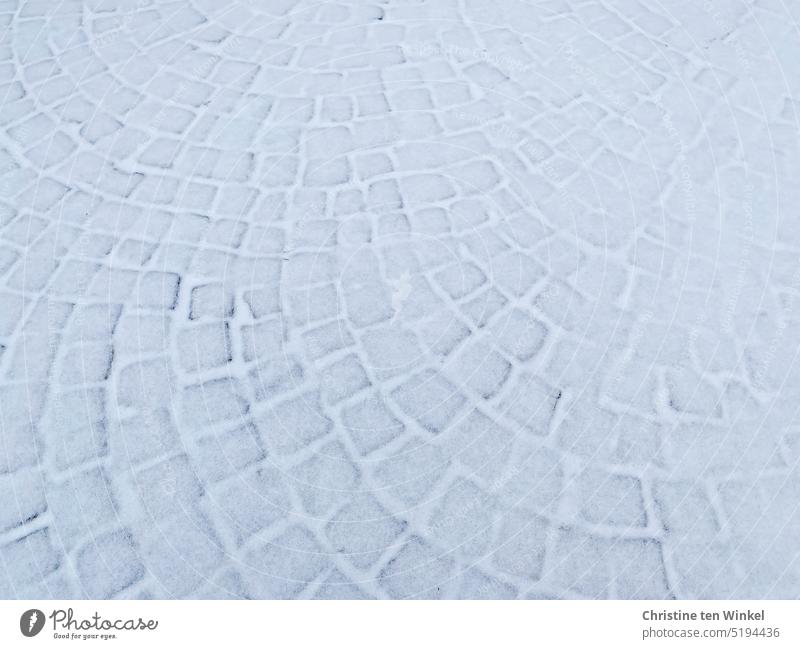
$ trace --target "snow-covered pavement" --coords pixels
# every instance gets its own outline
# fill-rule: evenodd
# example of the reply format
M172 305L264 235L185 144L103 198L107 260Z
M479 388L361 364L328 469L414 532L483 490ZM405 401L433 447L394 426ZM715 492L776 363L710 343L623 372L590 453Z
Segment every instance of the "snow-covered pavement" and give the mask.
M0 16L0 597L509 598L800 597L800 366L800 217L800 102L800 3L779 1L471 0L293 1L1 0Z

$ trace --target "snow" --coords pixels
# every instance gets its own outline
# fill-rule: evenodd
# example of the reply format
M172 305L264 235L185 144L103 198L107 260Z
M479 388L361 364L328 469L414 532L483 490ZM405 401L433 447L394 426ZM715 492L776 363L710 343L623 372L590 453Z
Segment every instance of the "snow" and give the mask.
M454 561L452 557L440 555L434 547L419 537L413 535L381 572L378 583L394 598L407 598L438 599L443 597L443 589L452 575Z
M63 482L47 485L47 506L53 516L60 540L67 547L74 547L81 539L92 537L95 521L115 518L116 506L111 491L111 486L102 469L96 468L72 476Z
M0 487L2 487L2 517L0 517L0 531L6 531L20 526L44 513L47 508L42 476L39 470L32 468L22 469L15 474L6 473L0 477Z
M385 510L372 495L360 495L355 497L332 517L325 529L326 536L335 550L360 569L367 569L379 559L381 554L393 546L395 541L405 530L407 526L404 521L398 520Z
M309 582L314 582L323 571L330 570L329 561L325 556L319 543L305 527L294 526L270 542L247 553L247 562L245 570L246 580L255 597L264 598L289 598L298 596Z
M145 575L145 569L141 562L130 532L123 529L92 537L77 551L75 560L77 572L85 586L86 596L97 599L109 598L115 593L135 583Z
M800 458L797 257L800 233L791 209L800 200L796 31L790 10L776 2L716 8L679 3L521 3L508 0L367 3L251 2L244 8L210 0L72 3L68 12L50 11L45 3L2 3L0 63L0 597L597 598L797 598L800 594Z

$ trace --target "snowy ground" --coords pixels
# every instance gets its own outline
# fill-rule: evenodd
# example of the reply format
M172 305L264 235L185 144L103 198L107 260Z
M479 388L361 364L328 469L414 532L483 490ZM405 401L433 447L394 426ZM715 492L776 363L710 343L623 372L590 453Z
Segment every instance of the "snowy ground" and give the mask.
M463 0L351 2L83 0L1 1L0 6L0 419L0 597L508 598L519 597L800 597L800 450L798 342L800 338L800 192L798 3L778 0L696 2Z

